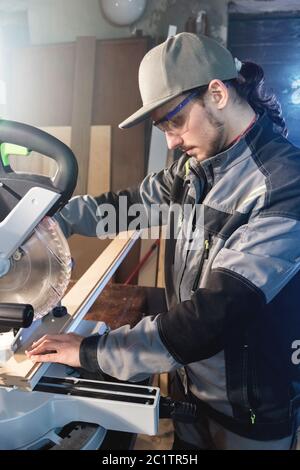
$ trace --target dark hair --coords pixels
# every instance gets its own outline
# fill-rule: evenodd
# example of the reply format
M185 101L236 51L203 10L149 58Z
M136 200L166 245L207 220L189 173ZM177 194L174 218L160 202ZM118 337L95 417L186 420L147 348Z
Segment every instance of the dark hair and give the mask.
M247 62L242 62L242 66L237 79L226 81L232 85L240 98L247 100L256 113L262 114L262 112L266 112L271 120L273 121L278 131L286 137L288 133L285 121L282 115L282 111L281 106L274 93L268 92L265 86L264 72L261 66L255 63L246 61Z

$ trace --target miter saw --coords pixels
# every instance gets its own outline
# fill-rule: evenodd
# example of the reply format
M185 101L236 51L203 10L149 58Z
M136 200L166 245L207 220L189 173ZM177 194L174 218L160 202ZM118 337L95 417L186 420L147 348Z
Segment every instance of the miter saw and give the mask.
M3 364L13 355L20 344L38 326L42 324L51 332L51 325L60 320L61 315L67 314L59 304L67 287L71 273L71 258L67 242L53 216L64 206L71 196L76 185L78 170L76 160L71 150L59 140L40 130L24 124L1 120L0 125L0 342L0 379ZM79 372L62 365L43 365L41 376L37 374L30 391L24 391L19 386L7 386L4 378L0 390L0 449L25 449L64 448L67 440L69 448L99 448L106 434L107 429L137 433L155 434L158 428L159 412L159 390L153 387L83 379L77 376ZM56 161L57 170L53 178L24 172L18 173L11 168L9 153L31 156L32 151ZM71 330L85 335L98 332L99 324L87 321L77 322ZM74 426L66 430L66 426L76 422Z

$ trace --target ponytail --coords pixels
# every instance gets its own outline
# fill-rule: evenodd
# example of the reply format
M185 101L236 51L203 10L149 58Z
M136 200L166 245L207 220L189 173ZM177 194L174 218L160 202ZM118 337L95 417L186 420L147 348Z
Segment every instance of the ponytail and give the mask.
M266 112L271 120L273 121L278 131L286 137L288 133L285 121L282 115L282 111L281 106L274 93L268 93L265 87L265 82L263 69L258 64L251 62L243 62L238 79L230 80L229 82L235 89L239 97L246 100L254 110L254 111L262 115L262 112Z

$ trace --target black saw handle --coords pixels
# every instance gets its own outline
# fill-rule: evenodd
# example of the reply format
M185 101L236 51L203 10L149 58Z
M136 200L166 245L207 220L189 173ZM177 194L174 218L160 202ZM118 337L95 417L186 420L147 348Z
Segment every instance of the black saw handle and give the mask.
M54 160L58 166L58 171L53 179L47 178L42 178L49 181L49 187L54 188L61 194L64 201L68 201L72 195L77 183L78 167L76 159L71 149L62 142L51 135L41 130L29 125L13 121L4 120L0 120L0 143L13 144L28 148L31 151L37 152ZM0 157L0 174L7 179L15 179L18 175L11 170L7 172Z

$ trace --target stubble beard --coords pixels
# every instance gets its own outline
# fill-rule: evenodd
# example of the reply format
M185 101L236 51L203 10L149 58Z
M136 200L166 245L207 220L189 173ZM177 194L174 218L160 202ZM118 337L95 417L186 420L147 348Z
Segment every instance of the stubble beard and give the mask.
M214 129L214 136L211 141L210 145L207 152L207 158L210 158L220 153L225 147L226 140L225 133L225 128L224 123L215 117L210 110L206 108L206 110L207 118L209 122Z

